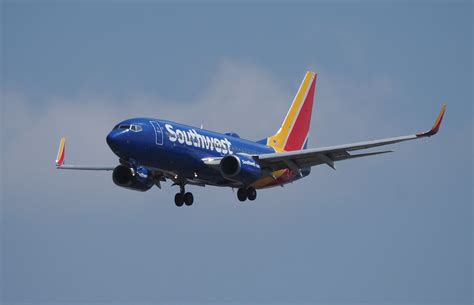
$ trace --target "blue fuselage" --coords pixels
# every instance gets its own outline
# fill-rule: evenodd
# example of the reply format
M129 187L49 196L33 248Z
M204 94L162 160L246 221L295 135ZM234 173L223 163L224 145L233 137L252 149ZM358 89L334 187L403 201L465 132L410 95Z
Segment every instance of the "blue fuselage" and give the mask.
M148 118L133 118L120 123L107 135L107 143L114 153L123 161L153 169L178 175L188 179L199 177L200 180L213 185L227 185L228 181L221 176L219 172L205 164L201 159L208 158L219 158L231 154L241 153L252 155L276 152L273 148L259 143L243 139L235 134L223 134L170 121Z

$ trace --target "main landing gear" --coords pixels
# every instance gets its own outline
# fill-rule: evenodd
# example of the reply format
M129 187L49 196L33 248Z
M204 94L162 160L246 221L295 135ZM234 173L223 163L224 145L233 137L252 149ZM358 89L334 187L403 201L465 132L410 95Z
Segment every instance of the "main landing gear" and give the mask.
M185 192L185 190L184 185L180 185L180 192L175 195L175 202L176 206L181 207L184 203L186 206L190 206L192 205L194 201L193 194L190 192Z
M239 188L237 192L237 196L239 201L243 202L248 199L248 200L252 201L256 199L257 195L255 188L251 187L247 187L249 188Z

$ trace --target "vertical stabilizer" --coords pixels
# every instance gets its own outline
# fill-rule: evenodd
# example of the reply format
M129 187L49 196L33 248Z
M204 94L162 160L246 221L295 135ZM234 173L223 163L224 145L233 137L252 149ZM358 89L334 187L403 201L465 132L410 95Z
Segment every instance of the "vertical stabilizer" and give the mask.
M277 151L291 151L303 149L307 141L310 127L313 104L314 99L317 76L314 72L308 71L305 76L289 110L280 128L276 134L268 138L267 139L267 145L274 148Z

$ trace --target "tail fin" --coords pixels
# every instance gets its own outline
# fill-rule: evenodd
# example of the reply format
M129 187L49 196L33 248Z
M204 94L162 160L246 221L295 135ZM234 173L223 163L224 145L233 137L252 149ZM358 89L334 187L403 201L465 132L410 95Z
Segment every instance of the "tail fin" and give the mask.
M303 149L306 144L309 132L316 84L317 76L314 72L308 71L305 76L289 110L280 128L276 134L268 138L267 139L267 145L273 148L277 151L291 151Z

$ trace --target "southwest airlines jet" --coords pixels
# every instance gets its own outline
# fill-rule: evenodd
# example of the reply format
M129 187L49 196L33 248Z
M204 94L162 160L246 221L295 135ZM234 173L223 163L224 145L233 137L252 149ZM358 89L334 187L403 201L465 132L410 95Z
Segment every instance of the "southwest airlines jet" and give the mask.
M387 153L391 150L371 152L353 153L357 151L435 135L438 131L446 109L444 104L431 130L411 135L335 146L308 149L307 145L317 78L315 73L307 72L288 112L279 130L272 136L256 142L246 140L231 132L223 134L166 120L150 118L133 118L118 123L107 136L106 140L109 147L119 159L119 164L112 167L65 165L65 138L61 139L56 162L57 169L112 171L113 182L118 186L138 191L147 191L155 185L161 189L161 183L170 180L181 189L175 196L175 205L193 205L193 194L184 190L187 185L228 187L238 189L237 196L239 201L256 200L257 190L287 184L309 175L312 166L325 165L335 169L334 162Z

